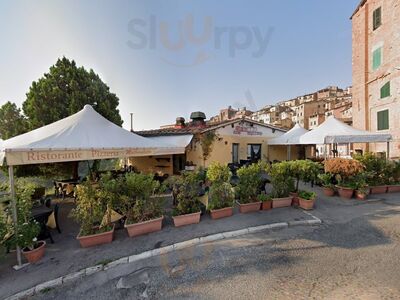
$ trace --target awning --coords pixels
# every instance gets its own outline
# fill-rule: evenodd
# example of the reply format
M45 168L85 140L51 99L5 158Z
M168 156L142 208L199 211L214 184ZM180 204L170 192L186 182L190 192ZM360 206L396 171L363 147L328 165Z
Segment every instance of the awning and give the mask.
M185 134L183 135L171 135L161 136L149 137L147 138L158 143L167 145L172 147L175 149L179 149L180 152L174 154L184 154L187 146L189 145L194 135L190 134Z
M382 142L388 142L392 138L390 134L383 134L375 133L354 128L338 120L334 116L330 116L321 125L314 129L306 133L300 137L300 143L309 145L316 144L341 143L357 143Z

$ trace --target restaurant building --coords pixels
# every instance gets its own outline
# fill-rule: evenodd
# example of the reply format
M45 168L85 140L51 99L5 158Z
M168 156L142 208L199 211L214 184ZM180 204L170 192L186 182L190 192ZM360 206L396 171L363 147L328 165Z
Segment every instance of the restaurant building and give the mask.
M212 161L217 161L223 164L227 164L231 163L240 164L262 160L270 161L279 160L285 160L287 157L287 151L285 146L278 146L268 147L268 140L284 134L287 130L270 125L258 122L246 117L242 117L217 123L205 121L206 117L204 113L200 112L195 112L190 115L191 121L187 122L181 117L177 118L174 126L161 127L160 129L140 131L134 133L177 147L185 146L185 153L171 155L130 158L129 162L136 170L149 173L162 174L179 174L182 170L189 169L195 169L199 167L207 167Z

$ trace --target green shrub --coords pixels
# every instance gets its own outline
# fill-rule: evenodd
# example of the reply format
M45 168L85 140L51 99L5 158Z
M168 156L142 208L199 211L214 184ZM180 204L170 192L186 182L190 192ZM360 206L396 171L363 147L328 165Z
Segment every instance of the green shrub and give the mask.
M236 187L236 189L239 199L240 203L244 204L253 202L257 201L257 196L259 193L260 186L262 182L260 164L253 164L249 166L244 166L240 168L237 172L238 178L239 176L239 181Z
M233 207L234 203L234 192L231 185L227 182L224 182L220 183L214 183L210 188L209 193L209 197L208 208L211 210L220 209L228 207Z
M85 236L107 231L110 230L110 226L111 212L108 208L109 208L91 182L88 180L77 186L77 192L76 207L71 211L71 215L80 225L81 233L80 231L80 236ZM107 217L108 223L103 226L100 226L102 222L104 216L108 211L108 215Z
M125 181L127 192L129 197L131 197L135 200L140 199L147 199L157 191L160 185L158 181L154 180L154 176L150 174L145 174L127 173L125 176Z
M386 158L379 157L372 153L366 153L362 155L355 155L354 158L358 161L364 166L366 171L368 175L367 182L370 186L374 186L383 185L389 182L392 174L391 166L390 162L385 159Z
M320 163L311 161L312 160L295 160L291 161L288 161L289 167L291 174L291 176L295 178L296 182L295 189L294 191L298 191L299 184L300 180L301 180L306 183L315 181L323 168L323 167Z
M295 190L294 179L291 172L290 163L286 161L281 162L273 164L270 169L271 183L273 187L272 192L272 197L277 198L288 197L290 192Z
M142 222L151 220L159 218L163 216L163 202L160 198L156 197L151 197L148 199L140 199L136 200L135 205L130 209L126 215L127 219L126 223L129 224Z
M332 182L333 177L332 174L328 173L323 173L318 175L318 178L324 187L331 188L335 187L334 186L334 184Z
M202 176L197 172L183 172L180 180L179 181L179 185L177 193L177 199L178 203L173 211L173 215L179 215L188 214L192 213L199 212L201 205L199 199L199 189L201 188L202 180Z
M308 191L300 190L298 195L299 195L300 198L307 200L311 200L315 199L316 195L316 194L317 193Z
M21 249L33 250L37 245L37 237L40 232L40 225L36 221L32 219L31 215L32 207L32 203L31 198L34 192L35 186L29 183L22 183L21 181L17 181L15 187L15 191L17 214L17 224L12 223L8 228L8 232L13 234L8 242L10 246L15 246L17 245L21 247ZM7 213L10 217L12 214L10 206L7 210ZM16 232L19 234L14 234Z
M223 165L218 162L214 162L208 167L207 171L206 176L208 180L212 183L220 183L229 182L231 175L230 169L226 166Z
M263 202L272 201L272 197L271 196L264 193L262 193L257 196L258 201Z

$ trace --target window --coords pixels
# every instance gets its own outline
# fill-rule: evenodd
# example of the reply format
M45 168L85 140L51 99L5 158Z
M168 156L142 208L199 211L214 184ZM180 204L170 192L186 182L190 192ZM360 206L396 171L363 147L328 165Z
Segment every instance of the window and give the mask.
M381 66L382 62L382 47L380 47L373 51L373 62L372 66L373 70L379 69L378 68Z
M385 98L390 96L390 81L386 83L386 84L381 87L380 92L380 99Z
M389 110L385 110L377 112L377 130L385 130L389 129Z
M237 143L233 143L232 146L232 163L236 163L235 164L239 163L239 144Z
M375 9L373 13L373 30L375 30L381 26L382 24L381 7Z

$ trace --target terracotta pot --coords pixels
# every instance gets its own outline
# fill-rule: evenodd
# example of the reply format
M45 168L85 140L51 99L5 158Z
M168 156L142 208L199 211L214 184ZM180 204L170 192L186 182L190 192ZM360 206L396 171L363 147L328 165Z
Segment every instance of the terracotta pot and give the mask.
M183 226L191 224L196 224L200 222L200 216L201 212L196 212L198 213L184 214L186 215L174 216L173 218L174 226L177 227Z
M239 203L239 209L240 213L244 213L255 212L260 210L261 202L251 202L253 203L249 203L243 204Z
M352 188L348 188L337 186L339 196L343 198L349 199L352 198L354 191Z
M400 192L400 185L391 185L387 186L387 192L390 193Z
M296 192L290 192L289 194L292 198L292 205L295 206L299 206L299 200L298 193Z
M365 200L367 196L367 194L362 192L360 192L356 190L355 193L356 199L363 200Z
M370 189L370 193L373 194L379 194L386 193L388 189L389 188L385 185L381 186L371 186Z
M97 234L95 234L87 236L80 236L80 233L77 237L78 241L79 241L82 248L85 248L99 245L111 243L113 239L114 233L114 226L115 228L114 224L112 230L105 232Z
M232 216L233 214L233 207L227 207L225 208L213 210L210 210L210 214L212 219L218 219Z
M155 219L133 224L125 224L125 228L127 229L128 235L130 237L138 236L141 235L153 232L160 231L162 228L162 221L164 217L162 215L162 217Z
M44 255L45 254L45 250L46 242L44 241L40 241L37 243L40 243L40 246L30 251L27 251L23 250L22 253L29 263L35 263L39 261Z
M292 197L286 197L284 198L273 198L272 205L273 209L274 208L288 207L291 206L292 202Z
M307 210L312 210L314 206L315 200L316 199L312 199L310 200L304 199L300 197L299 200L299 205L302 209Z
M272 201L266 201L262 202L261 210L262 209L263 210L268 210L272 209Z
M332 188L328 187L323 187L322 190L323 188L323 192L325 196L329 196L330 197L334 196L335 192L336 191Z

